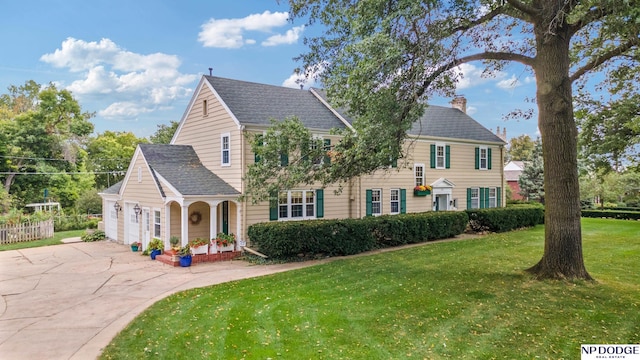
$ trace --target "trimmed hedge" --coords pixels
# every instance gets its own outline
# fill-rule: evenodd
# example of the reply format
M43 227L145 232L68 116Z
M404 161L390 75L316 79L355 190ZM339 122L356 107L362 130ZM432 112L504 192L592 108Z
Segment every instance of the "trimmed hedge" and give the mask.
M640 220L640 212L628 211L603 210L586 210L582 209L582 217L599 218L609 218L629 220Z
M534 206L519 205L513 206L497 208L465 210L469 217L469 225L472 230L478 232L484 231L497 232L504 232L525 227L530 227L544 223L544 208L541 206Z
M350 255L379 248L387 247L451 237L460 234L465 230L468 219L467 214L463 212L428 212L415 214L390 215L360 219L315 220L286 222L273 222L261 223L250 226L248 230L248 235L252 243L258 247L259 251L273 258L289 258L301 254L316 254L320 253L332 256Z

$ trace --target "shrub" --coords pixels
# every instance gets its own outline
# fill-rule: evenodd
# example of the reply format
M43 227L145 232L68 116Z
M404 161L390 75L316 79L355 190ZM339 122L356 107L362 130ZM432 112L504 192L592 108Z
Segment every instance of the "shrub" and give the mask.
M535 205L516 205L502 208L479 209L465 210L469 217L469 225L472 230L478 232L486 231L497 232L504 232L520 228L529 227L544 223L544 207Z
M92 229L96 229L100 219L90 218L86 215L61 215L54 217L54 227L55 231L66 231L73 230Z
M91 242L103 240L105 239L105 235L104 231L99 230L95 230L97 231L86 232L81 236L81 240L85 242Z
M454 236L463 232L468 221L467 213L462 212L429 212L417 214L390 215L360 219L314 220L290 222L272 222L256 224L249 227L248 236L261 252L271 257L278 258L285 258L295 256L299 254L316 254L321 253L331 256L350 255L378 248L421 242Z
M582 217L599 218L609 218L629 220L640 220L640 211L628 211L606 210L582 210Z

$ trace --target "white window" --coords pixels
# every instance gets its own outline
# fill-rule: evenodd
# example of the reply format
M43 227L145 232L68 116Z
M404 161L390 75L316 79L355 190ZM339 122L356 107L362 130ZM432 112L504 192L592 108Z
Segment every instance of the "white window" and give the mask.
M203 116L207 116L208 114L208 102L205 98L202 103L202 108Z
M315 217L315 191L311 190L293 190L291 191L284 191L279 193L278 202L278 216L280 220L293 220L310 219Z
M393 214L399 214L400 212L400 208L399 193L400 193L399 189L391 189L390 192L390 213Z
M419 186L424 185L424 164L414 164L414 168L415 186Z
M221 165L224 166L230 166L230 133L226 133L221 135Z
M154 210L154 233L153 237L157 238L161 238L161 211L159 210Z
M446 164L445 144L436 144L436 168L440 169L444 169Z
M382 197L381 194L381 189L373 189L372 192L371 204L372 208L372 215L376 216L377 215L381 215L382 213L382 205L381 201Z
M489 188L489 202L488 206L489 208L493 208L497 206L496 204L497 204L496 200L497 198L496 194L497 194L495 186L494 188Z
M142 167L139 167L138 170L138 174L137 179L138 183L141 183L142 181Z
M479 169L484 169L484 170L488 169L488 152L487 147L480 147L479 150Z
M470 208L472 209L476 209L480 208L480 201L479 192L479 188L471 188L471 194L470 199L471 197L471 203Z

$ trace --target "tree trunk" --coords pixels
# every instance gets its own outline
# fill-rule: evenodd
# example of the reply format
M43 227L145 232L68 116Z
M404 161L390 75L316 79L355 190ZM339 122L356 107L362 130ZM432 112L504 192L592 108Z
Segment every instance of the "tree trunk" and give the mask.
M541 260L527 271L540 279L592 279L586 270L582 254L581 217L577 160L577 130L573 114L571 82L569 78L569 44L570 36L566 26L553 27L551 22L544 21L534 27L537 45L537 54L535 68L537 86L538 120L543 146L545 197L545 240L544 253Z

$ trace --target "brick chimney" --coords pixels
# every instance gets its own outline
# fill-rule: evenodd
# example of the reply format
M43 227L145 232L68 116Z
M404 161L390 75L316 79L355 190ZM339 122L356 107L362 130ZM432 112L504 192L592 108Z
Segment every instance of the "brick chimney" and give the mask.
M466 113L466 108L467 102L466 98L462 95L456 95L452 101L451 100L452 107L457 109L463 112L464 113Z
M506 127L504 127L502 133L500 131L500 126L498 126L496 130L496 135L504 141L505 141L506 143L507 139Z

